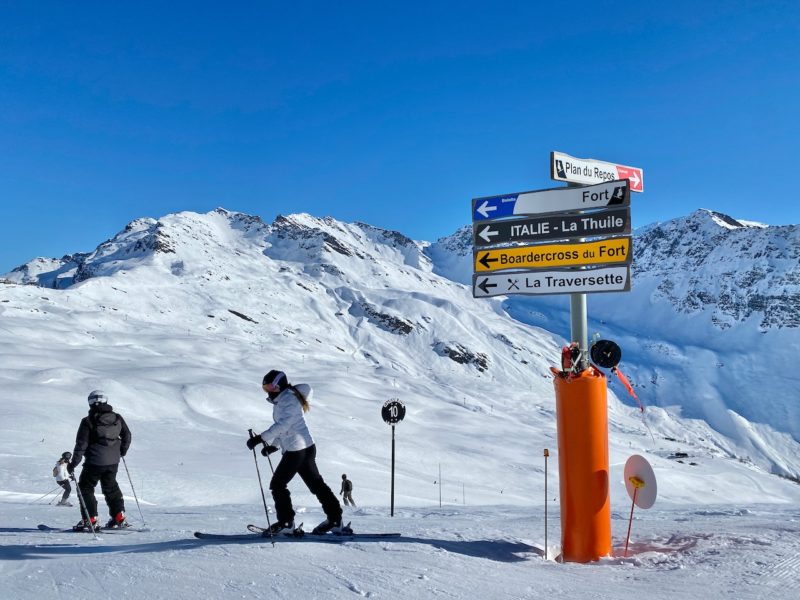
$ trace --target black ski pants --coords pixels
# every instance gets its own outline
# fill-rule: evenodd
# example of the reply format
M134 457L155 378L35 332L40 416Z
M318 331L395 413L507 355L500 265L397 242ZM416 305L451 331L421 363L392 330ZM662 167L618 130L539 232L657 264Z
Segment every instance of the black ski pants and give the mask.
M63 480L57 482L60 487L64 489L64 491L62 495L61 502L66 502L70 495L71 491L71 486L69 480Z
M275 470L270 483L270 488L275 504L277 518L279 522L290 522L294 520L295 512L292 506L291 496L287 486L295 474L299 474L311 493L315 495L321 504L326 517L330 520L340 520L342 515L342 509L336 496L325 482L319 472L315 461L316 453L315 444L303 450L285 452Z
M104 466L90 465L84 466L80 475L78 486L90 516L98 516L97 501L95 497L95 487L99 481L102 492L108 507L111 518L125 510L123 496L116 479L118 464Z

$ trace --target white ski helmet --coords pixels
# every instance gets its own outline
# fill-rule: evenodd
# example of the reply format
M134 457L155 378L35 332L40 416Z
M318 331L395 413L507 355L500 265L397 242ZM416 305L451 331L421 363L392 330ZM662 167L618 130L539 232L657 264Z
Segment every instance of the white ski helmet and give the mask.
M89 405L93 405L97 403L102 403L104 404L108 402L108 398L105 392L101 390L93 390L88 396L88 401Z

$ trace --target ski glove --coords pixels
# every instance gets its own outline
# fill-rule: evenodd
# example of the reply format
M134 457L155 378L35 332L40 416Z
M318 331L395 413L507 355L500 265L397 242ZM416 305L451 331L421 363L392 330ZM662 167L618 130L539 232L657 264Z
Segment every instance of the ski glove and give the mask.
M266 457L267 456L279 450L279 448L275 446L271 445L265 445L261 450L261 454Z
M264 441L259 434L249 438L246 442L248 449L252 450L256 448L257 445L264 443Z

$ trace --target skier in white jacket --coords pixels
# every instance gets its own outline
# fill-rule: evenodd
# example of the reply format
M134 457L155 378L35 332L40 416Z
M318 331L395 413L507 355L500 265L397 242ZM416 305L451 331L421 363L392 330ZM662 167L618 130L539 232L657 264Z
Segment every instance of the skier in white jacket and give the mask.
M320 475L316 463L316 446L305 421L304 413L308 411L312 390L308 384L290 385L284 372L273 370L263 377L262 387L268 395L267 400L273 404L273 425L260 434L248 439L247 446L252 450L260 444L265 444L261 452L265 456L281 448L282 457L271 478L270 487L275 504L277 522L272 524L271 531L275 533L286 530L293 531L295 511L292 506L290 493L287 485L297 473L321 504L327 518L312 531L316 534L341 531L342 508L335 495Z
M56 504L59 506L73 506L68 501L71 491L71 486L69 480L69 475L67 467L72 457L71 452L64 452L53 468L53 475L57 483L64 491L61 500Z

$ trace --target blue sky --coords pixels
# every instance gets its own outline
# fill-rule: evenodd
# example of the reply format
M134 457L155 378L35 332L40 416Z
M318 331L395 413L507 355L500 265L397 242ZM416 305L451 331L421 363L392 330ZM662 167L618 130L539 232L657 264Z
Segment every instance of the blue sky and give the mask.
M549 152L553 150L645 168L645 193L633 196L634 226L681 216L701 206L774 225L800 223L800 202L793 186L800 165L800 3L794 2L415 2L194 2L156 3L4 3L0 9L0 198L2 202L0 274L32 258L90 250L135 218L186 210L204 212L220 206L272 219L279 213L306 212L398 230L416 239L435 240L470 222L470 198L560 185L549 180Z

